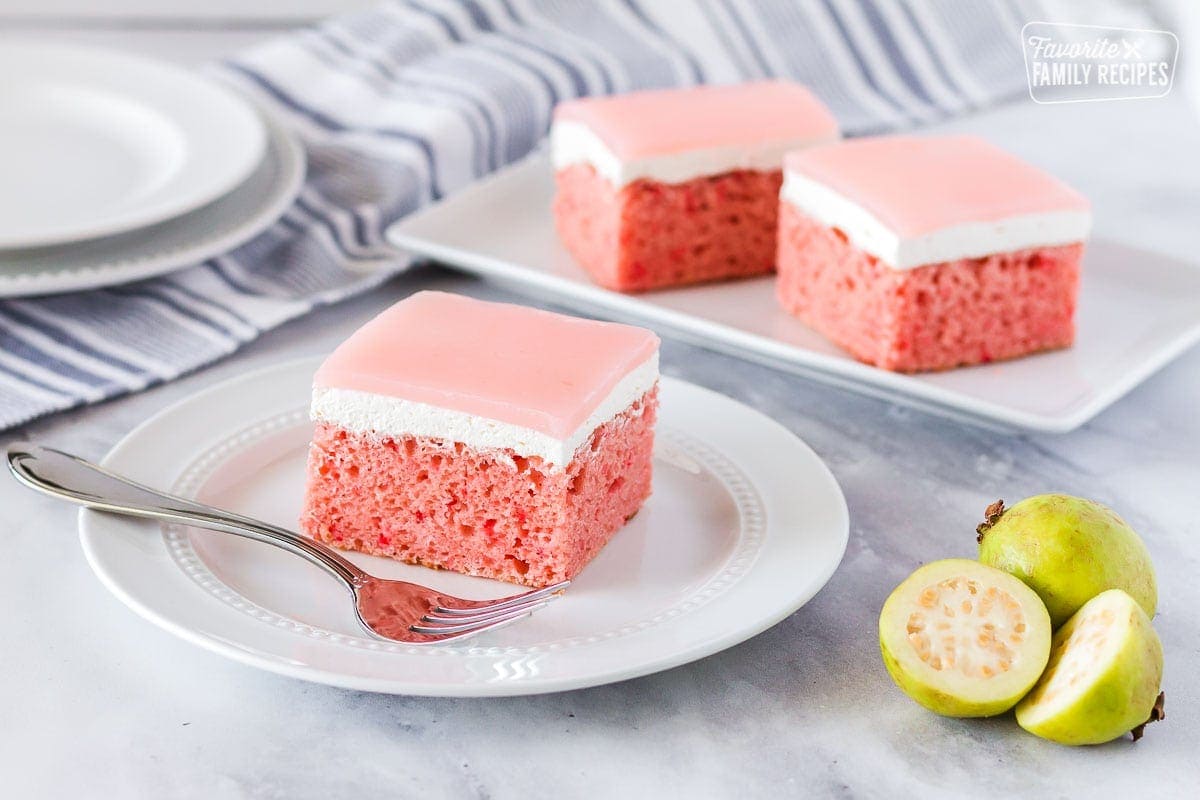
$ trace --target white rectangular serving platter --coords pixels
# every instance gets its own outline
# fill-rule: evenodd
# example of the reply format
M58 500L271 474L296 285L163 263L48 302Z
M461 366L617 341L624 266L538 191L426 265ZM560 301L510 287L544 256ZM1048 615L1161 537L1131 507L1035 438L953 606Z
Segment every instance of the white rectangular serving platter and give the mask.
M1084 261L1075 347L1004 362L919 375L897 374L863 364L782 310L775 301L772 277L697 286L628 296L596 286L560 244L552 223L553 172L547 156L541 151L390 227L388 240L410 252L590 312L649 324L704 346L855 391L976 424L999 428L1058 433L1075 430L1200 339L1200 267L1104 240L1090 242Z

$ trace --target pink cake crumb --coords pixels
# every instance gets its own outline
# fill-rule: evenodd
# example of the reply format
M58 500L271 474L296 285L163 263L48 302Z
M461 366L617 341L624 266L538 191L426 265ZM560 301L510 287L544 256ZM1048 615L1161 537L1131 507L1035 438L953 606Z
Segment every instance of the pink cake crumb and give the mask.
M1074 317L1083 243L1039 247L896 270L852 244L840 230L821 224L785 201L780 211L777 295L783 307L852 353L857 359L889 370L907 372L939 370L1006 359L1071 345L1075 334Z
M503 450L477 450L460 443L425 437L395 438L346 430L329 423L317 423L309 454L307 499L300 526L307 534L330 545L432 567L538 587L573 578L639 508L650 492L654 422L657 410L656 387L597 429L565 468L544 464L540 457L525 458Z
M618 189L589 165L575 164L558 171L554 215L559 235L573 256L602 287L629 292L770 273L774 268L777 214L782 171L738 170L670 185L642 178Z

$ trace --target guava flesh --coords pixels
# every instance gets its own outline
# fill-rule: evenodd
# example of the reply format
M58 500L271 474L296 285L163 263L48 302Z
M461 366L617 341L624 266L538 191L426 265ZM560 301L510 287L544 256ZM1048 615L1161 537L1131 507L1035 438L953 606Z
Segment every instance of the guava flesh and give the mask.
M1103 744L1132 731L1151 720L1161 718L1160 687L1163 669L1162 645L1141 605L1127 593L1116 589L1105 591L1086 603L1054 636L1049 664L1037 685L1016 707L1016 718L1021 727L1041 737L1067 745Z
M983 717L1002 713L1017 703L1037 681L1049 657L1051 630L1048 612L1036 594L1013 576L971 560L948 559L923 565L893 591L882 608L879 624L882 658L892 679L908 696L935 713L956 717Z
M1047 607L1054 627L1059 627L1090 599L1109 589L1121 589L1134 598L1149 616L1153 616L1157 603L1157 590L1154 569L1144 542L1122 518L1106 506L1085 499L1059 494L1047 494L1028 498L1007 509L1000 502L988 508L987 519L979 528L979 561L1016 576L1036 591Z

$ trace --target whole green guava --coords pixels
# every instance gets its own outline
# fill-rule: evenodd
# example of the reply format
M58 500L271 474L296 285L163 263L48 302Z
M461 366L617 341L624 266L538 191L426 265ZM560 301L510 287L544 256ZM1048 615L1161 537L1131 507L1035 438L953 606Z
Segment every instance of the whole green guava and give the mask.
M1032 588L1044 602L1056 629L1092 598L1108 589L1121 589L1134 598L1151 618L1157 607L1157 590L1154 569L1143 540L1117 513L1097 502L1062 494L1044 494L1025 499L1008 509L1000 500L988 507L985 521L977 528L980 562L1014 575Z

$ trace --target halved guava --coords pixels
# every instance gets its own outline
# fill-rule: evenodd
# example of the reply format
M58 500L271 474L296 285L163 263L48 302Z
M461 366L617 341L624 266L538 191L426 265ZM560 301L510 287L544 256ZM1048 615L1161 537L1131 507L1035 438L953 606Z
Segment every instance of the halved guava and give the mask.
M1048 612L1036 593L1019 580L1002 571L965 559L946 559L922 566L894 590L882 608L879 624L882 658L894 682L913 699L935 713L956 717L982 717L1002 713L1017 703L1035 684L1046 665L1050 651L1051 629Z
M1141 605L1125 591L1114 589L1103 592L1086 603L1054 635L1049 664L1037 686L1016 707L1016 718L1022 728L1043 738L1069 745L1097 744L1111 741L1153 719L1163 671L1163 654L1160 641Z

